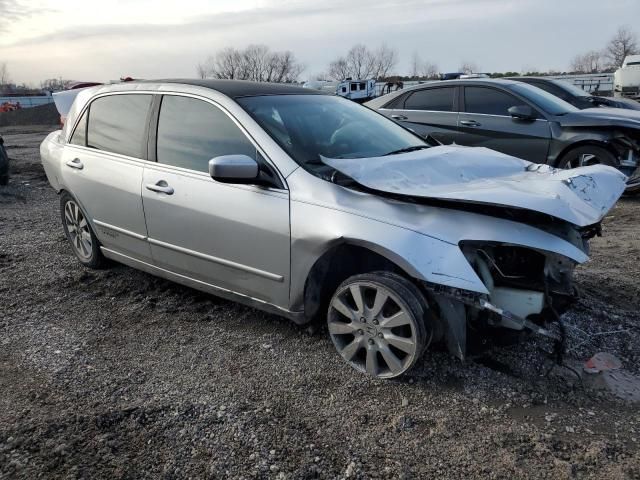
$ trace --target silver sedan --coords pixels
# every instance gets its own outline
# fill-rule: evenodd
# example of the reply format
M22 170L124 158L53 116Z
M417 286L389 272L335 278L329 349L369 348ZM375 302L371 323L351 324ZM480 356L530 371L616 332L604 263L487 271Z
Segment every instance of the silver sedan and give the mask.
M42 162L51 185L60 193L62 225L77 259L88 268L101 268L107 259L290 318L297 323L324 322L339 354L356 369L380 378L396 377L411 368L431 342L444 341L455 356L465 357L467 325L474 323L517 330L528 329L557 339L549 324L568 304L573 294L572 267L587 260L588 238L599 231L599 222L623 192L625 179L617 170L602 165L559 171L485 149L433 145L387 118L348 100L292 86L232 81L177 80L157 82L131 82L64 92L75 97L62 130L50 134L41 145Z

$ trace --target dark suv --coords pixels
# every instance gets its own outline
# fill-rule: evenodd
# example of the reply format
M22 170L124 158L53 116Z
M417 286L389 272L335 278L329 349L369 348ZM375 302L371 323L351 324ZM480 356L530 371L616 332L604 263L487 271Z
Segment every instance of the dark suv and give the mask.
M422 136L431 136L442 143L485 147L537 163L544 163L561 168L570 168L600 163L616 167L629 177L627 192L640 191L640 111L606 108L593 108L581 110L553 95L536 87L511 80L484 80L474 79L431 82L374 99L365 105L397 121Z
M621 108L633 110L640 110L640 103L631 99L604 97L592 94L566 81L540 77L511 77L512 80L529 84L542 89L556 96L580 109L584 109L596 107L600 107Z

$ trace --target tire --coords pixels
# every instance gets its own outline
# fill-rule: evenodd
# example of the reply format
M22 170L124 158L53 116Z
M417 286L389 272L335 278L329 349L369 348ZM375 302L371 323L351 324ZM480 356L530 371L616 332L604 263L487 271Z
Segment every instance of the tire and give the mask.
M92 229L90 224L87 220L86 214L82 210L76 200L69 193L65 192L61 194L60 203L61 218L64 232L72 247L73 252L79 261L85 266L89 268L96 269L102 268L106 262L104 257L101 251L99 242Z
M1 136L0 139L0 185L7 185L9 181L9 160L8 156L4 147L4 142Z
M564 169L590 165L601 164L615 167L619 164L616 158L610 151L602 147L594 145L584 145L570 150L562 157L558 163L558 168Z
M433 322L427 302L417 287L404 277L391 272L374 272L366 274L354 275L343 282L336 290L330 301L327 316L329 334L338 352L348 364L357 370L377 378L392 378L402 375L412 368L430 343L433 333Z

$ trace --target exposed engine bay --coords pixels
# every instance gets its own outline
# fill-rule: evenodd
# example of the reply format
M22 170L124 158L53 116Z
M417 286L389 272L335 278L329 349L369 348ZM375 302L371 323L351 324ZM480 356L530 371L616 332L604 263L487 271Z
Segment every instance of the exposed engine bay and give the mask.
M575 290L573 284L573 271L576 263L562 256L518 246L467 242L462 247L463 253L487 287L488 294L473 294L463 290L443 287L438 285L427 285L428 290L433 293L433 299L439 310L439 317L447 323L442 332L451 353L463 359L466 351L466 324L506 328L514 330L528 330L560 342L562 336L549 328L551 324L559 321L559 315L565 312L575 299Z

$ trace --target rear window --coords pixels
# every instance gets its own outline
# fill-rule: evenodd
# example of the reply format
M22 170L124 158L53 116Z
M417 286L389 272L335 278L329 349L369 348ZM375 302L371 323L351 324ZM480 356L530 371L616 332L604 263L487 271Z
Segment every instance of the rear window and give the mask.
M152 99L152 95L138 94L124 94L102 97L97 99L90 105L87 135L87 147L137 158L145 158L146 150L146 129L148 122L148 117Z
M447 88L435 88L420 90L413 93L405 100L404 109L415 110L440 111L447 112L453 111L453 107L455 88L449 87Z
M86 146L86 138L87 120L88 110L85 110L75 129L70 141L71 144L75 145Z

